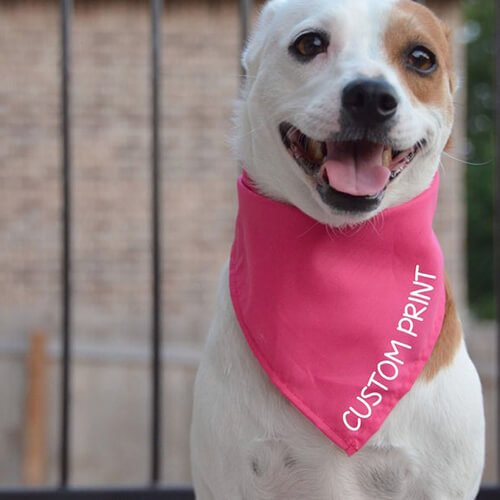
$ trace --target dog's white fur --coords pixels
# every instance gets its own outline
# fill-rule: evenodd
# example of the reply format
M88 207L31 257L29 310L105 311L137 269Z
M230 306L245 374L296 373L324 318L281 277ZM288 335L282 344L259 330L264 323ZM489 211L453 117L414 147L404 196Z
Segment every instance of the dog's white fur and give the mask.
M445 112L446 106L423 104L414 98L389 60L381 39L397 0L272 0L266 6L244 56L248 74L247 83L237 108L235 146L238 157L261 192L272 198L293 204L318 221L335 226L357 223L385 209L413 198L430 185L452 127L452 116ZM361 451L349 458L289 403L269 381L247 345L234 314L228 287L228 269L226 265L220 280L217 308L196 382L191 444L194 483L198 500L326 500L343 499L446 500L473 499L478 491L484 462L484 419L480 382L462 341L451 365L442 369L430 383L419 380L399 403L378 431ZM400 100L396 125L391 132L391 139L404 151L425 136L428 146L388 189L380 207L372 213L360 215L335 212L323 203L307 176L298 167L283 146L278 127L285 119L316 140L324 140L339 128L340 96L345 85L359 76L384 78L395 88ZM288 46L304 28L321 28L331 34L332 51L308 64L299 64L288 55ZM451 102L451 85L445 97Z

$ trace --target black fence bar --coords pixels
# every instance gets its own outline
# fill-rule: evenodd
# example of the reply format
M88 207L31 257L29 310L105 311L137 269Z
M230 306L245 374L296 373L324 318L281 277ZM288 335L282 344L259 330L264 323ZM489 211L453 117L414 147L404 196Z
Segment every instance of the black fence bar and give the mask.
M241 49L243 49L245 45L249 35L249 31L250 25L251 15L253 8L253 0L239 0L240 10L241 37Z
M246 43L248 39L250 26L251 16L253 9L253 0L239 0L240 24L241 39L240 46L240 52L242 52L245 47ZM241 68L242 80L244 77L245 71L243 67Z
M72 294L71 279L71 104L70 100L71 50L71 25L73 6L73 0L60 0L61 33L61 122L62 156L62 196L63 200L62 213L62 297L62 328L61 332L62 356L61 379L61 423L60 446L60 485L64 486L68 485L70 462L70 432L71 368L71 319L72 305L71 298Z
M161 141L160 137L161 103L160 85L161 81L161 29L163 9L163 0L151 0L151 71L152 97L151 101L152 131L152 306L152 394L151 423L151 483L156 484L160 481L161 469L161 443L162 437L161 426L162 404L162 362L161 358L162 346L162 262L161 239Z
M497 371L497 413L497 479L500 484L500 372L500 274L500 7L497 2L495 7L496 11L496 80L495 84L496 88L496 150L495 191L496 195L495 204L495 248L494 252L495 268L496 314L497 312L497 361L496 365Z

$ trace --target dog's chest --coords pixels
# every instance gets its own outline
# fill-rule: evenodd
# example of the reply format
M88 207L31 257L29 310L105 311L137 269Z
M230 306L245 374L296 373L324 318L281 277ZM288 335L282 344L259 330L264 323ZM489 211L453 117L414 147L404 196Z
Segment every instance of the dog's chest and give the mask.
M267 393L252 398L255 411L247 419L260 419L259 425L243 437L244 441L254 443L249 454L251 466L249 483L263 493L255 499L286 498L290 500L331 500L336 498L409 500L438 499L472 499L482 465L482 437L484 430L480 402L472 379L451 367L463 384L462 390L470 395L471 402L464 407L460 389L456 385L447 394L442 389L451 383L444 377L433 387L418 383L386 421L380 430L364 448L352 457L348 457L297 411L270 384L266 389ZM265 387L268 381L256 380L255 389ZM253 382L247 378L246 384Z

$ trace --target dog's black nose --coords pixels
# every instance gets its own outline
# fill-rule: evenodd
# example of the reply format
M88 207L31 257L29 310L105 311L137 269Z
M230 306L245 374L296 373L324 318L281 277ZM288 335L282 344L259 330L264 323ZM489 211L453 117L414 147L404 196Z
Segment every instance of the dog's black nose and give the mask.
M350 83L344 88L342 96L342 106L356 124L365 126L383 123L393 117L396 113L398 105L398 101L395 89L388 83L382 80L368 79L358 79Z

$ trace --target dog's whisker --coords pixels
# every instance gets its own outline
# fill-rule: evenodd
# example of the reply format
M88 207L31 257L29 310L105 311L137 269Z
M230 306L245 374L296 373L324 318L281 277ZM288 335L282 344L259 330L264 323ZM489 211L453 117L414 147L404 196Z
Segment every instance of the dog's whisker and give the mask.
M380 236L384 227L384 223L385 219L384 220L383 212L381 212L374 217L368 220L372 228L377 235Z
M244 134L234 135L234 140L244 139L252 135L253 135L262 129L268 127L268 124L263 124L255 127L250 130Z
M321 222L317 221L311 225L311 227L298 236L298 238L302 238L312 231L313 229L319 225L321 224L319 223Z
M443 162L441 158L438 167L440 175L443 179L446 178L447 174L447 167Z
M267 122L255 126L247 132L243 134L237 134L233 135L233 142L239 140L244 139L248 137L265 128L269 128L269 123L274 123L272 122L278 121L278 118L280 115L279 111L274 114L270 116Z
M330 225L325 225L326 234L328 235L329 239L333 242L335 242L335 236L334 229L336 229L329 226Z
M444 151L443 150L443 155L453 160L468 166L487 166L492 164L494 160L490 160L485 162L472 162L458 158Z

